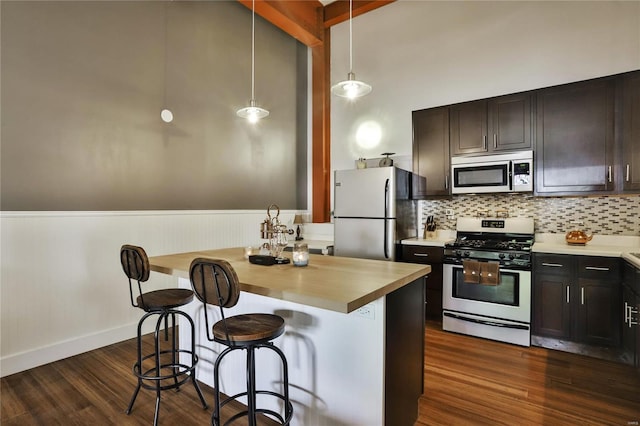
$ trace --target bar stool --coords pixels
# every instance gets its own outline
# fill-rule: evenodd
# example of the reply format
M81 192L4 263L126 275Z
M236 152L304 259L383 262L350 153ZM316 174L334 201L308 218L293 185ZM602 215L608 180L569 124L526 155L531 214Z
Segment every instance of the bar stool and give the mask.
M130 297L132 306L142 309L147 313L139 320L137 331L137 360L133 367L133 372L139 381L125 413L130 414L139 391L141 387L157 391L154 418L154 425L158 425L161 391L172 389L178 390L187 380L191 379L204 409L208 408L196 379L195 370L198 360L195 350L195 327L191 316L175 308L191 303L195 294L189 289L163 289L143 293L141 283L149 280L150 270L148 257L143 248L131 245L122 245L120 252L120 258L123 269L129 280ZM157 315L154 334L154 352L142 355L142 330L144 321ZM177 344L176 316L182 316L190 325L190 330L179 330L191 333L191 349L180 349ZM169 324L172 332L170 347L166 344L162 347L160 337L163 321L165 330L165 341L169 341ZM186 354L188 361L179 360L180 354ZM134 292L135 282L137 282L137 296L134 302Z
M289 425L293 414L293 407L289 397L288 368L287 361L282 351L273 344L272 340L283 334L285 327L283 318L277 315L257 313L235 315L226 319L223 308L231 308L237 304L240 294L238 278L234 269L227 261L202 258L197 258L190 264L190 280L197 298L202 301L208 340L227 346L218 356L214 365L215 406L212 416L212 425L219 426L221 409L224 405L241 397L247 397L247 409L232 416L224 425L246 416L250 426L257 426L256 413L264 414L283 425ZM220 365L223 358L231 352L239 349L246 350L246 372L247 390L226 398L222 402L220 397L219 378ZM256 389L255 350L263 347L273 351L281 358L283 375L283 393ZM256 407L256 395L269 395L281 400L284 405L284 417L274 410ZM221 319L210 327L207 305L219 305Z

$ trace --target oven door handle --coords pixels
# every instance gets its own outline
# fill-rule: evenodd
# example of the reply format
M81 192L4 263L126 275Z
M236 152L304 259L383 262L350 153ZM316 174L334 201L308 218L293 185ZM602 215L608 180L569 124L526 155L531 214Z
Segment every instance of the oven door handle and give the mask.
M497 327L508 328L523 330L529 330L529 326L525 325L515 324L508 324L496 322L492 321L482 320L460 316L449 312L443 312L444 317L445 316L464 321L486 325Z

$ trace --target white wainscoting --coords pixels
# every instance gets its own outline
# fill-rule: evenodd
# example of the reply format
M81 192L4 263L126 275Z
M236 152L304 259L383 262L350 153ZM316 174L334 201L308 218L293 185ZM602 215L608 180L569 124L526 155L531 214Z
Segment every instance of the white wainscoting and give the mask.
M134 337L141 310L131 307L127 281L119 263L119 250L122 244L127 243L143 246L149 256L188 251L260 244L259 224L266 218L266 211L146 211L124 212L1 212L1 241L0 310L1 314L0 377L8 375ZM152 273L147 289L176 286L175 277ZM281 211L281 221L290 227L295 211Z

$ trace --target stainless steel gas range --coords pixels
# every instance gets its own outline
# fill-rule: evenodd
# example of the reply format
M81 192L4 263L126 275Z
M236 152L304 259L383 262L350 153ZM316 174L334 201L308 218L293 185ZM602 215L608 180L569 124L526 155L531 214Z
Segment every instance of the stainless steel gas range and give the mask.
M530 346L531 300L531 247L534 241L534 223L532 218L478 218L465 217L457 219L456 240L444 246L443 287L443 330L451 331L526 346Z

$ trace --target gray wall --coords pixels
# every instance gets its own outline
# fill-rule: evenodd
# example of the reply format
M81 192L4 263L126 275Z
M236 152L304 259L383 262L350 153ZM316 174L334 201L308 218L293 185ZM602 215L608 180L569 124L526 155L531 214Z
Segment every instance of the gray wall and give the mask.
M306 209L307 48L256 15L256 98L259 104L270 110L271 116L254 126L235 116L235 110L248 104L250 96L251 11L234 1L196 2L67 2L49 1L43 2L1 1L1 119L1 208L5 211L51 210L262 209L275 202L283 209ZM172 110L176 119L169 125L161 121L159 114L164 105Z

